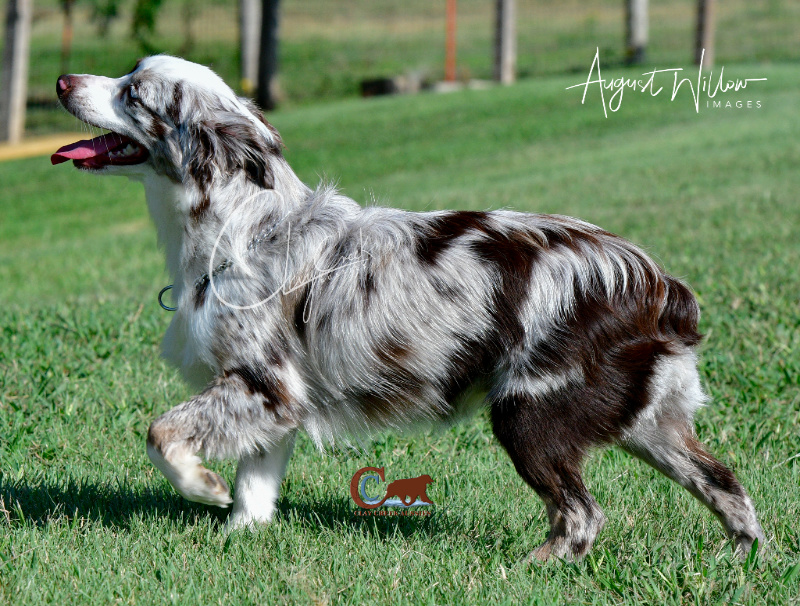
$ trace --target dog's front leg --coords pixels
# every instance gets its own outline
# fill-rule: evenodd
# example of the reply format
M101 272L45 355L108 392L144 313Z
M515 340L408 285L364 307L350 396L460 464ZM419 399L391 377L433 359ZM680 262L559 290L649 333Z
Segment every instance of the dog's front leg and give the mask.
M250 527L270 521L275 510L281 483L294 446L296 432L292 431L270 449L261 449L255 453L246 455L240 458L236 474L233 510L226 526L226 531L244 527Z
M147 451L152 462L162 472L177 491L188 500L226 508L232 501L227 484L221 477L203 466L199 454L215 458L238 458L241 462L237 482L244 499L241 507L237 506L234 511L255 520L269 517L293 442L293 437L296 426L272 406L274 399L263 393L256 393L236 374L225 375L198 395L167 412L153 422L148 432ZM254 503L269 494L271 502L268 506ZM263 457L264 453L274 454L274 457Z
M147 453L153 464L161 471L178 493L188 500L226 508L232 501L227 483L222 477L203 466L201 458L196 454L198 450L191 440L180 440L173 443L167 443L164 434L154 429L155 423L150 428L147 444Z

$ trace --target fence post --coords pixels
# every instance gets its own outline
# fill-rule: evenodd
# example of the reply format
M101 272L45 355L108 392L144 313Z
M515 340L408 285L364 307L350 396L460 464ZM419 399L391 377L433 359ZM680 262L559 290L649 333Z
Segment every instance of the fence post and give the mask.
M695 44L695 64L700 65L704 68L710 68L714 65L715 53L715 0L698 0L697 20L697 24Z
M626 54L625 59L627 64L637 64L643 62L648 42L648 0L625 0L626 38Z
M267 111L274 110L276 103L274 92L274 84L273 80L277 70L278 34L279 0L262 0L260 44L258 67L257 96L256 100L261 109Z
M240 86L243 93L248 96L252 96L255 92L258 79L258 66L261 30L261 0L239 0L239 26L241 59Z
M29 47L32 6L32 0L7 0L5 41L0 78L0 141L17 142L21 139L24 129L26 96L29 56Z
M517 55L516 42L516 13L515 0L496 0L495 44L494 79L503 84L512 84L516 78L516 59Z
M456 63L456 38L457 16L457 4L456 0L447 0L446 5L446 30L445 53L445 75L444 80L447 82L455 82L457 78Z

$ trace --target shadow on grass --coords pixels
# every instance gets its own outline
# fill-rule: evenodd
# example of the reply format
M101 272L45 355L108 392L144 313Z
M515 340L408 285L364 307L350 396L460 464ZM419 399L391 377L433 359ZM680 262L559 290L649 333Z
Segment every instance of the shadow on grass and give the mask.
M315 501L294 501L284 498L279 503L280 514L288 521L300 525L309 530L334 529L348 528L353 529L368 529L372 533L379 536L387 536L399 534L406 535L421 533L433 535L449 531L440 525L445 514L435 508L412 508L416 510L425 509L431 512L431 516L400 515L409 511L398 508L381 508L367 512L358 508L352 500L344 498L325 498ZM378 515L368 515L375 512Z
M96 484L86 480L67 479L62 482L52 482L43 479L33 483L10 480L0 475L0 521L3 517L12 525L28 524L42 526L58 521L84 519L110 527L127 528L138 518L161 517L187 524L198 518L211 517L222 523L227 516L227 511L192 503L181 499L177 494L166 489L143 489L126 486L124 482Z
M282 499L278 502L279 513L285 522L302 528L303 532L322 534L326 530L370 537L380 543L391 543L399 538L423 537L437 541L452 539L460 543L468 543L481 550L490 546L505 553L515 553L520 545L518 529L511 528L502 516L491 515L471 509L451 508L435 505L429 509L430 516L400 515L406 509L400 508L378 508L372 512L386 511L386 514L370 515L359 515L365 511L360 510L351 499L342 497L334 498L327 497L316 500Z
M42 527L50 523L85 519L109 527L128 529L135 521L150 518L165 518L184 525L195 524L199 519L211 518L221 526L225 521L230 511L188 502L167 488L145 489L125 485L123 481L115 483L96 484L84 479L67 479L61 482L54 482L43 479L32 483L10 480L0 474L0 525L3 519L12 526L31 525ZM324 498L316 501L292 500L283 496L278 503L278 514L285 522L300 525L306 532L320 532L325 529L367 532L378 538L387 539L398 535L409 536L421 533L432 537L457 532L462 524L442 509L432 508L430 516L389 515L390 511L403 511L395 508L385 510L388 515L360 516L353 512L362 511L348 498ZM490 528L494 522L501 524L500 520L485 520Z

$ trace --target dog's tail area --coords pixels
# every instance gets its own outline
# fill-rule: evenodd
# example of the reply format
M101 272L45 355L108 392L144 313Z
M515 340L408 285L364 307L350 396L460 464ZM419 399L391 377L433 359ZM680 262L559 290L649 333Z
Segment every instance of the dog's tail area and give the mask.
M617 284L623 284L622 288L614 288L607 300L611 314L616 317L633 319L633 325L628 325L636 334L647 336L655 342L680 344L689 347L697 346L703 336L698 329L700 314L698 302L688 286L678 279L668 274L643 251L634 245L615 236L607 234L603 253L610 257L619 271L616 277Z
M701 341L703 336L698 329L700 313L699 306L695 297L688 287L679 280L668 275L664 274L664 297L659 318L659 332L663 335L678 340L686 346L695 346Z

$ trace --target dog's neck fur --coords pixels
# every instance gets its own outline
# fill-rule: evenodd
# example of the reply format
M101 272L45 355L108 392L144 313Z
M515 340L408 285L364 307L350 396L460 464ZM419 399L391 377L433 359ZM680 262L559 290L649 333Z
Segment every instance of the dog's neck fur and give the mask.
M278 220L289 214L310 195L312 190L301 181L281 155L270 157L270 164L274 177L274 190L266 190L248 181L243 173L235 174L223 185L212 187L208 195L208 210L198 219L192 212L199 202L201 194L194 182L178 183L164 176L151 173L143 179L148 208L157 229L159 243L165 250L167 270L176 288L175 295L180 296L181 291L208 272L210 256L221 231L232 214L239 210L241 204L256 201L264 207L261 212L265 215L272 215ZM220 248L215 255L214 263L220 263L226 259ZM228 225L227 230L236 230L235 216Z

